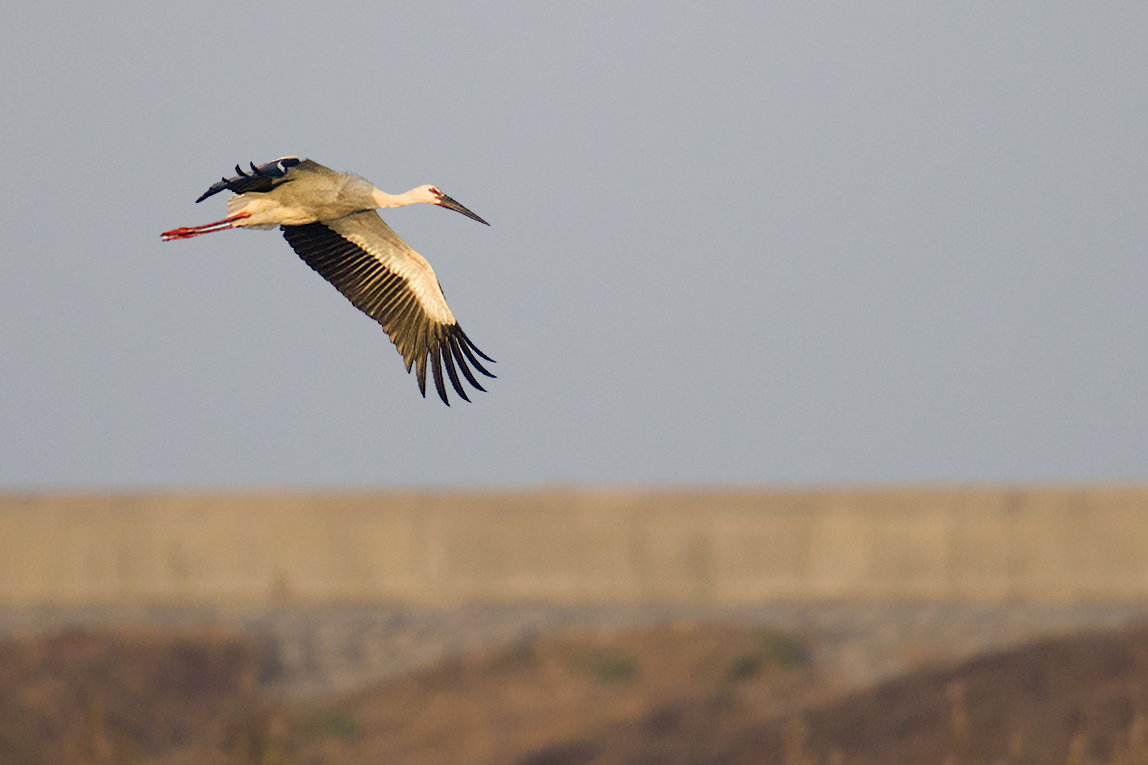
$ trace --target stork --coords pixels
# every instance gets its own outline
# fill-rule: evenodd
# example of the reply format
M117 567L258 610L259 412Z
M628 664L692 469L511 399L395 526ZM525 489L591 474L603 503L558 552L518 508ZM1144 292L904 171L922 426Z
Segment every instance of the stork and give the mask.
M286 157L245 171L236 165L237 177L220 179L195 201L200 202L226 189L234 193L227 201L227 218L204 225L172 229L161 234L164 242L235 228L270 229L278 225L288 243L309 266L327 280L355 306L380 324L404 359L408 374L414 367L420 391L425 399L427 362L429 357L436 389L443 402L450 406L443 376L444 365L452 386L462 399L469 401L459 378L458 371L474 388L484 391L467 364L493 379L475 356L494 362L472 343L449 310L437 278L429 263L394 233L375 211L419 203L433 204L460 213L487 226L486 221L432 185L424 185L398 195L386 194L358 175L337 172L308 159Z

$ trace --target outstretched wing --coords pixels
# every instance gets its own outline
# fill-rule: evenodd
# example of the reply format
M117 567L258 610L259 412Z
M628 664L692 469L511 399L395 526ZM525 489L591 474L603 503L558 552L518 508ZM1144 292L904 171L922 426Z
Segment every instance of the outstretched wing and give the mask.
M236 165L235 169L237 176L233 178L222 178L220 182L215 183L195 201L198 203L209 197L226 189L238 194L250 192L263 192L270 191L277 183L287 182L282 180L290 168L300 164L300 160L295 156L279 158L272 162L257 166L251 163L251 173L246 172Z
M469 400L460 382L458 371L475 389L485 390L476 380L468 364L488 377L495 377L481 365L476 356L494 362L472 343L456 322L447 305L436 277L428 262L397 236L373 210L355 213L335 220L281 228L288 243L307 264L331 283L360 310L379 322L405 360L408 373L415 367L420 390L425 398L427 361L429 357L436 388L442 401L449 405L443 374L444 365L453 389L465 400Z

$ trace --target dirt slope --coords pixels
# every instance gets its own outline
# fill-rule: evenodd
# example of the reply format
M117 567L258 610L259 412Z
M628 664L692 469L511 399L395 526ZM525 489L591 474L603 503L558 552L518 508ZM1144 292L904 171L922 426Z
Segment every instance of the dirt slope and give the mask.
M1041 765L1148 762L1148 629L1051 640L951 667L915 672L867 691L841 696L833 679L811 663L804 644L788 636L740 624L679 624L617 633L565 632L451 661L348 696L300 703L271 699L263 682L275 669L265 651L239 633L137 631L30 638L0 643L0 763L79 765L321 765L329 763L568 765L711 763L1029 763Z

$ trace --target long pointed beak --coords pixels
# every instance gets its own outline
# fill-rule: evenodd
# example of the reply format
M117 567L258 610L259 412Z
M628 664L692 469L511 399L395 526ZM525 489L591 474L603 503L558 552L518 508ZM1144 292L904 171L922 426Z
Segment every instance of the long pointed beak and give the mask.
M456 211L476 221L489 226L490 224L449 196L443 194L437 204L447 209Z

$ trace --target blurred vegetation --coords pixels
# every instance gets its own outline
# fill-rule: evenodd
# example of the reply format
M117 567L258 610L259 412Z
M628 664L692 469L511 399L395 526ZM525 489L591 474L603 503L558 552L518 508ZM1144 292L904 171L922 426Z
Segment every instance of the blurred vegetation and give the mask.
M764 628L759 631L763 660L789 668L802 667L807 665L810 660L809 652L805 644L795 636Z
M610 682L625 682L633 679L639 674L639 664L636 658L611 649L595 649L576 653L570 658L570 666L575 670L586 673L599 680Z
M730 682L742 682L756 677L769 666L774 665L787 669L802 668L807 666L810 660L808 651L804 644L794 636L763 628L759 631L760 645L757 650L736 657L731 663L727 677Z
M1048 640L953 667L921 670L865 691L842 695L816 670L807 644L793 635L736 625L667 625L618 634L541 637L447 662L341 698L288 703L259 684L268 660L258 645L239 634L130 632L105 634L75 632L44 638L22 638L0 643L0 764L9 765L361 765L380 762L414 765L448 762L518 765L619 765L632 762L815 765L1148 765L1148 629Z

